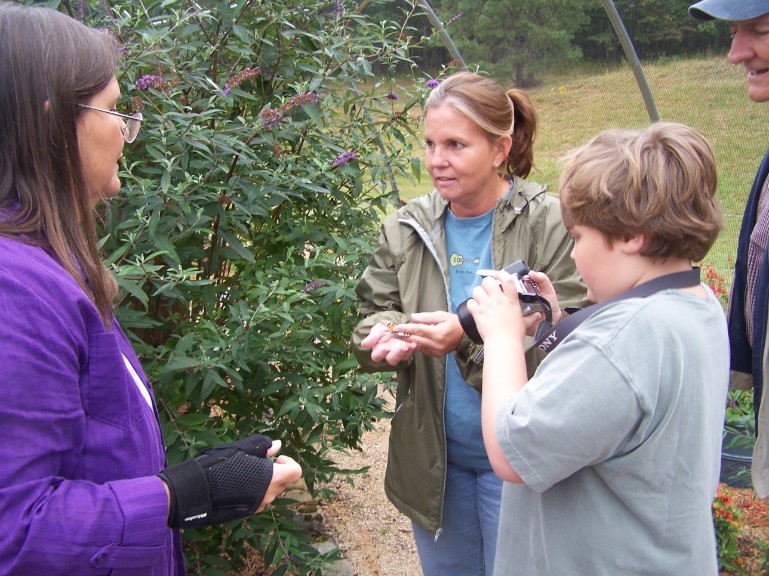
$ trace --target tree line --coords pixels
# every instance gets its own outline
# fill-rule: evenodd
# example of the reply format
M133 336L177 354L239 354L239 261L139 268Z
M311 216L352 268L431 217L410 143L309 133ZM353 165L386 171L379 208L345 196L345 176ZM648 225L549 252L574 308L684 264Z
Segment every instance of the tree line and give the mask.
M561 68L581 62L619 62L625 57L619 40L601 0L437 0L430 5L469 67L476 66L501 78L508 78L523 87L536 83L537 74L545 69ZM615 0L614 4L641 60L702 53L728 46L731 33L724 22L697 22L688 15L688 8L694 0ZM421 34L426 40L413 56L425 70L434 70L451 60L451 56L427 16L413 21L415 34ZM397 0L397 3L413 5L412 0ZM378 5L374 10L384 9Z

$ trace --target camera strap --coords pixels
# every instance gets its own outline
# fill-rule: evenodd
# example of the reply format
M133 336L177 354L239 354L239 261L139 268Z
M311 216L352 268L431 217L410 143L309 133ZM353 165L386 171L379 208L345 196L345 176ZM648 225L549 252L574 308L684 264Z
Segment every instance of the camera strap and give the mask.
M643 283L614 297L584 308L575 308L575 312L562 319L556 325L542 331L538 329L533 346L547 353L552 351L556 346L584 321L601 309L623 299L646 297L662 290L671 289L679 289L697 286L700 282L700 268L693 266L691 270L664 275Z

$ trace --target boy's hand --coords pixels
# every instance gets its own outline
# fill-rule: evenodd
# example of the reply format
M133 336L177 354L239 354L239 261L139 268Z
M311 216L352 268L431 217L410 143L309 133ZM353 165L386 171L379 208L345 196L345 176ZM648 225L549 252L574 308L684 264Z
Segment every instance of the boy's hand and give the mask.
M491 338L501 337L512 338L522 341L527 331L527 325L521 312L517 289L515 283L510 275L504 271L500 271L493 277L488 277L483 280L482 284L473 289L473 298L467 302L468 309L473 316L479 333L485 344Z
M548 301L551 307L552 317L552 323L555 324L562 318L563 314L560 308L555 290L547 275L541 272L534 271L530 271L528 275L536 285L540 295Z

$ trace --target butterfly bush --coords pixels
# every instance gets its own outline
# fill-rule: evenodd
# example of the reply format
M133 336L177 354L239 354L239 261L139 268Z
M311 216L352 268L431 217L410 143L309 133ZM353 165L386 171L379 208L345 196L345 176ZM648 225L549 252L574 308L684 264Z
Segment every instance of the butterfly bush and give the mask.
M124 53L118 75L124 100L145 116L138 139L124 150L123 188L104 215L103 250L122 291L116 315L130 337L155 388L170 464L183 461L207 446L257 432L282 440L284 452L302 463L308 490L317 500L329 496L328 482L340 472L333 463L333 451L357 446L364 431L385 414L377 376L358 373L348 340L357 319L354 289L371 252L380 216L398 201L397 183L411 179L421 153L410 145L420 139L408 112L418 112L429 87L408 55L417 34L410 34L417 4L396 9L381 0L366 4L392 16L370 18L358 3L305 0L206 2L171 0L143 2L141 10L130 0L84 0L86 23L110 30ZM303 526L295 525L297 503L283 500L236 526L184 530L187 564L196 573L240 573L255 552L268 573L321 574L334 553L318 554ZM399 92L382 98L381 76ZM408 81L390 76L396 69L415 76Z

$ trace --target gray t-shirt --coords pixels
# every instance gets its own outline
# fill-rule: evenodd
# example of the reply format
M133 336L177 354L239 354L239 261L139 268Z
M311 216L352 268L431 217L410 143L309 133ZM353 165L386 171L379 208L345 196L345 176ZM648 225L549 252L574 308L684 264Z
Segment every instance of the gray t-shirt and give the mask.
M709 576L718 574L711 506L718 483L721 439L729 372L729 346L724 312L715 297L702 298L686 292L669 290L644 298L626 299L597 312L570 335L543 362L520 393L500 408L496 430L504 455L526 484L504 484L495 575L611 576L644 575Z

